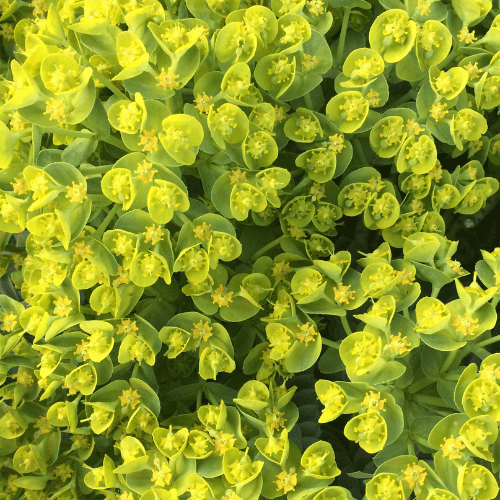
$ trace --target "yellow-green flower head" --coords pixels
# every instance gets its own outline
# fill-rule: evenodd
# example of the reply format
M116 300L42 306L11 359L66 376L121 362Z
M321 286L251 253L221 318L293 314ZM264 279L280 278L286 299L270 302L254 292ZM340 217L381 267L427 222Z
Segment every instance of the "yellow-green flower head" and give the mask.
M318 441L307 448L303 454L301 460L301 465L304 469L305 474L319 479L326 478L332 478L340 474L340 471L337 466L335 459L334 451L331 445L324 441Z
M474 499L483 500L490 500L496 497L499 491L499 488L496 480L492 473L484 466L475 464L471 462L464 467L460 472L458 480L458 488L460 493L465 493Z
M429 297L425 297L420 299L416 307L416 317L418 326L415 330L422 333L431 334L436 332L446 327L451 317L451 313L443 303L437 299Z
M311 111L309 111L304 108L298 108L296 113L290 116L285 124L285 135L296 142L307 143L313 142L318 137L316 136L322 137L323 133L318 120Z
M491 445L495 442L498 435L497 425L494 419L490 415L481 416L472 418L464 424L460 430L460 434L465 442L469 443L472 447L480 451L484 452L489 450Z
M339 351L340 356L347 369L355 375L360 376L368 372L373 367L380 357L382 346L381 337L376 338L373 334L367 332L354 332L342 341Z
M234 104L228 103L224 103L214 111L213 106L209 113L208 120L209 127L212 132L217 131L222 137L224 141L232 144L242 141L246 136L248 128L248 120L244 112Z
M400 471L405 475L402 480L406 481L411 489L415 489L417 493L421 486L423 486L426 478L428 474L424 468L416 463L412 465L408 464L406 469Z
M291 347L295 340L293 333L286 327L277 323L269 323L266 327L266 335L269 341L271 349L270 352L270 358L273 360L277 360L282 359Z
M199 146L202 143L204 135L203 128L200 122L192 116L180 114L173 114L164 119L162 123L163 133L159 135L160 140L165 149L175 160L184 165L190 165L195 161Z
M459 149L463 149L463 141L475 141L485 134L488 128L486 120L480 113L471 109L465 108L457 112L452 121L451 126L451 131L455 144Z
M224 474L229 483L234 484L238 484L247 482L251 478L259 473L265 462L257 461L253 461L248 455L248 447L244 452L233 448L224 454L223 463Z
M215 346L211 346L204 349L200 356L199 371L201 377L206 380L209 379L216 379L218 373L222 372L231 373L235 368L235 363L228 353Z
M325 407L322 411L322 414L318 421L319 423L323 423L331 421L338 417L342 413L348 402L347 397L344 392L336 383L325 380L319 380L315 385L315 390L320 401Z
M413 46L416 36L416 25L414 21L410 20L407 12L401 9L390 9L378 16L372 25L369 34L369 40L371 48L382 55L385 61L389 63L394 63L399 61L406 56Z
M367 183L355 183L347 186L342 191L339 197L341 206L342 206L346 215L351 216L357 215L363 211L372 195L370 191Z
M45 57L42 62L40 68L40 75L45 86L49 91L57 95L70 92L77 88L82 83L86 83L89 79L92 70L88 67L83 74L80 70L78 64L75 59L68 55L52 54Z
M362 85L375 78L383 72L385 65L383 59L379 53L372 49L364 48L353 50L347 57L343 66L343 74L357 84Z
M434 91L440 96L448 100L455 98L465 87L468 81L468 74L466 70L460 67L454 67L446 71L441 70L440 72L437 66L432 66L429 70L430 84Z
M383 263L374 263L369 265L363 270L361 280L361 285L365 293L365 296L370 296L374 298L377 298L384 294L384 292L389 290L395 286L397 282L397 272L391 265Z
M462 460L467 452L462 451L467 448L466 447L461 437L456 438L452 434L449 438L444 437L444 442L440 446L442 451L443 457L446 457L450 460Z
M355 367L353 367L353 372L356 373L360 371L366 371L366 368L372 366L378 358L380 354L380 346L371 338L367 336L363 336L360 340L356 341L351 351L351 355L355 356Z
M344 433L348 439L357 443L368 453L375 453L381 450L384 446L387 439L387 425L383 417L378 413L365 413L356 416L349 421L345 428Z
M367 485L366 490L367 498L370 500L403 500L404 496L403 488L401 482L396 474L392 473L379 473L374 476Z
M244 22L231 22L222 28L217 37L215 47L215 52L217 57L220 62L224 63L229 61L233 63L245 63L251 60L254 55L257 48L257 39L255 33L249 32Z
M494 381L478 378L470 383L465 390L462 401L466 414L471 417L485 415L489 415L497 421L500 421L500 387Z

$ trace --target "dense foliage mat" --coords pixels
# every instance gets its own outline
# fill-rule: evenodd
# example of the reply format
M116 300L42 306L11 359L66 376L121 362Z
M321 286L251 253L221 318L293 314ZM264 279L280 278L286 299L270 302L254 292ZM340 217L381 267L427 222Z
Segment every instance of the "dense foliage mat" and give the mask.
M407 500L492 500L499 497L500 356L496 306L500 300L500 231L493 211L498 199L500 159L500 13L490 0L175 0L2 0L0 23L0 291L0 500L68 500L101 498L125 500Z

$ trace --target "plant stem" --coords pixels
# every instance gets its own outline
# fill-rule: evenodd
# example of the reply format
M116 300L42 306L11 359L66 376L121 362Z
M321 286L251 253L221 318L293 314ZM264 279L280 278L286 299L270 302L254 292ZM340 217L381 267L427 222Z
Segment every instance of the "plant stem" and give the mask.
M165 1L167 8L168 11L170 15L172 20L175 20L176 18L171 1L169 0L165 0Z
M91 236L98 240L100 240L104 232L113 218L121 207L121 205L117 204L115 204L108 213L103 221L95 232L91 234Z
M213 405L218 406L220 405L220 402L218 402L212 392L208 388L204 387L203 390L208 401L210 401Z
M182 212L176 212L177 217L185 224L192 223L192 221Z
M307 108L310 110L314 110L314 106L309 92L304 95L304 97L305 103Z
M393 103L391 103L391 108L400 106L401 105L415 98L416 97L415 93L416 92L412 89L405 94L400 98Z
M258 337L259 337L262 342L268 342L268 339L264 336L262 332L261 332L257 329L256 328L255 332Z
M483 347L500 341L500 335L497 335L476 344L479 347Z
M440 291L441 287L439 287L432 285L431 297L436 299Z
M365 155L364 151L360 142L358 138L353 138L351 142L353 143L354 149L359 157L360 161L361 161L362 165L369 165L369 163Z
M209 166L210 169L218 173L219 173L223 174L228 172L229 170L226 169L220 165L214 163L210 163Z
M337 67L341 68L342 59L344 48L345 43L346 35L351 8L352 7L344 7L344 16L342 22L341 30L337 52L337 57L336 59Z
M347 320L347 316L340 316L341 322L343 327L346 334L347 335L351 335L352 333L352 331L349 325Z
M445 401L438 397L436 397L420 394L415 394L412 398L412 400L418 403L421 403L428 404L440 407L449 408L449 406Z
M408 318L409 320L410 318L409 310L408 308L404 308L403 313L404 317Z
M413 441L410 439L408 439L407 444L408 455L415 455L415 451Z
M128 362L123 364L119 364L119 365L113 367L113 374L117 373L124 370L129 369L134 363L134 361L130 361Z
M448 374L443 377L445 380L452 381L456 381L460 378L461 374Z
M98 136L92 132L83 130L79 131L73 130L57 127L52 127L48 128L43 128L45 133L62 135L65 136L70 137L83 138L97 140Z
M203 394L203 387L200 387L197 393L196 409L197 409L198 411L201 406Z
M131 100L122 92L110 81L99 72L96 68L92 68L93 70L93 76L118 97L119 97L123 100Z
M80 172L84 175L97 175L106 173L114 167L114 163L109 165L93 166L83 166L80 168Z
M322 343L330 347L338 350L340 348L340 344L337 342L322 337Z
M450 351L446 359L440 369L439 372L441 374L447 371L453 362L458 352L458 350Z
M436 382L435 380L425 379L416 382L409 386L408 391L411 395L426 387Z
M263 247L258 251L253 254L250 258L251 262L256 260L261 256L274 247L279 244L282 240L286 238L285 234L281 236L272 241L268 244Z
M128 153L134 152L128 148L123 142L122 140L112 136L108 136L106 139L100 138L100 140L120 149Z
M417 436L413 435L413 440L418 443L427 447L430 448L430 444L429 443L426 439L419 436Z

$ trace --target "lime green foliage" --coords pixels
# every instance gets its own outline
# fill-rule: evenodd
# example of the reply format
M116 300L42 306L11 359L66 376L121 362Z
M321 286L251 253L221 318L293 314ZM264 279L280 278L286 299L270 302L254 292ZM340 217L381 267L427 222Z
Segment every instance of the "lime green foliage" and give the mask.
M456 230L479 221L498 201L500 154L500 6L496 0L119 0L1 0L0 15L0 499L11 500L285 500L493 500L498 498L500 463L500 363L497 306L500 301L500 243L492 243L477 263L464 260ZM482 240L463 244L479 251Z

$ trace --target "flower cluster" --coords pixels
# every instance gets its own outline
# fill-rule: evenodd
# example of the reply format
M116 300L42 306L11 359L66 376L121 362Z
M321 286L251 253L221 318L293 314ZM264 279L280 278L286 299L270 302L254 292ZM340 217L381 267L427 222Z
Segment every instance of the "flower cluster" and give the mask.
M497 307L500 300L500 250L492 212L498 200L500 155L500 13L490 0L416 0L408 3L384 0L130 0L34 1L0 0L0 500L336 500L495 500L499 493L500 358Z

